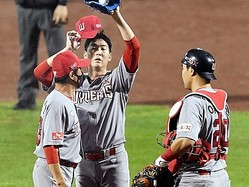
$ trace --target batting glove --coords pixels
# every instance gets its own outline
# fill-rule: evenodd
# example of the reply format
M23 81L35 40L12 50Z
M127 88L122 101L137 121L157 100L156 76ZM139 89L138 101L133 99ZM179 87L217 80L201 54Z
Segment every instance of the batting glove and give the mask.
M154 165L158 166L159 167L164 167L162 168L168 167L168 165L169 161L167 161L160 156L154 161Z

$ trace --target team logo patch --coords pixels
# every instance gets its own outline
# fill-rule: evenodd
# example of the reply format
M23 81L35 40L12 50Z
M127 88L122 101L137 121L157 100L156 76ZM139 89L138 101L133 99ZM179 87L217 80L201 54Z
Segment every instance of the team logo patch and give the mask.
M195 67L197 67L198 63L197 59L193 57L187 57L186 55L185 59L189 64Z
M62 140L63 138L63 133L61 132L52 132L52 139L55 140Z
M192 128L192 124L184 123L185 124L180 124L177 129L177 131L182 132L190 132Z

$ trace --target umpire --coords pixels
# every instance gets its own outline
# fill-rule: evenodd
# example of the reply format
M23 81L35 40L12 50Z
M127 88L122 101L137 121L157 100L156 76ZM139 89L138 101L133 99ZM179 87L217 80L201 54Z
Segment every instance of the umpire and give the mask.
M15 0L17 7L17 17L19 33L20 51L20 75L17 90L18 98L18 102L13 108L17 110L24 109L34 109L36 105L35 101L38 91L38 82L33 73L34 68L37 66L37 51L39 40L39 35L43 31L46 42L48 50L48 55L51 56L61 50L65 45L64 31L63 24L67 23L68 17L67 0Z

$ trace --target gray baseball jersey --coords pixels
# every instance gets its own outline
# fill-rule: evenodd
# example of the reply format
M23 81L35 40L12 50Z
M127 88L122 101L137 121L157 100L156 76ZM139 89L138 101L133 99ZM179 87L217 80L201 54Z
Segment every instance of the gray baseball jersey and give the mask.
M222 108L221 113L224 126L220 130L219 123L219 113L217 109L214 104L212 104L213 101L209 99L205 96L201 94L195 93L190 93L189 95L185 96L183 100L181 100L173 107L175 112L180 114L177 121L177 134L176 138L186 137L192 139L196 141L200 138L207 141L211 146L209 154L216 154L218 145L219 132L222 132L221 137L220 146L222 147L221 154L228 154L228 143L230 131L230 113L228 105L225 101L221 108ZM215 171L223 169L226 167L226 163L225 159L214 160L212 159L204 165L201 169ZM214 94L213 100L220 99L216 93L218 91L214 89L201 89L210 93ZM192 170L197 169L194 167L200 167L192 164L185 167L185 170ZM171 109L170 113L171 117L175 115Z
M41 158L45 158L43 147L47 145L53 145L59 147L59 153L60 159L68 160L68 161L76 163L80 162L81 158L79 154L80 146L80 127L77 114L76 109L73 103L69 98L54 89L47 97L44 102L41 112L38 132L36 149L35 149L34 153L37 157Z
M80 152L80 143L81 139L80 134L80 127L75 105L73 104L72 100L56 90L53 90L47 97L45 100L41 111L39 125L37 136L36 148L34 153L38 158L35 164L33 171L33 178L34 186L38 187L43 186L57 186L51 172L47 166L47 162L45 158L43 147L49 145L53 145L59 148L59 158L73 163L79 163L81 159ZM74 174L74 170L72 167L68 167L61 165L60 167L65 179L67 186L71 186L73 179Z
M129 187L130 182L127 152L124 147L125 139L125 108L128 101L128 93L130 90L134 81L136 73L128 73L122 58L117 68L103 76L93 81L86 79L83 84L75 93L74 101L77 105L82 135L82 147L84 152L102 152L106 153L111 148L115 147L115 155L104 157L106 158L95 161L86 159L84 157L76 169L76 187L89 186L102 186L106 185L116 187Z
M94 152L98 151L123 144L125 141L125 108L128 101L128 93L132 86L136 73L128 73L125 66L121 58L119 66L112 71L107 73L106 75L91 82L89 79L85 79L84 83L80 88L76 90L74 100L76 104L78 109L79 119L81 125L82 135L82 143L84 151L90 151Z
M229 177L225 169L227 165L226 164L225 156L228 152L228 145L230 130L230 113L228 105L226 102L226 94L223 90L207 89L201 89L197 92L189 94L175 104L172 108L169 114L168 128L167 131L177 129L177 134L176 138L189 138L196 141L200 139L204 140L210 144L209 154L211 159L203 165L196 162L184 162L178 172L176 180L176 186L196 186L204 185L210 187L230 187L230 182ZM219 155L223 155L218 159L211 158L211 155L216 155L218 150L220 151ZM211 175L201 174L199 173L200 169L202 171L211 171ZM220 119L224 122L220 125ZM217 148L221 146L221 150Z

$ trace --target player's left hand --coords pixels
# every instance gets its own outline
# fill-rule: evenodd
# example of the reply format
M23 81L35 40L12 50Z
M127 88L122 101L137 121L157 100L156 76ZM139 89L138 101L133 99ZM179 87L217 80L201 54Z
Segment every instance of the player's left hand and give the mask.
M72 31L68 31L67 34L67 42L66 47L70 50L76 50L80 47L81 43L81 37L79 33L73 30Z

